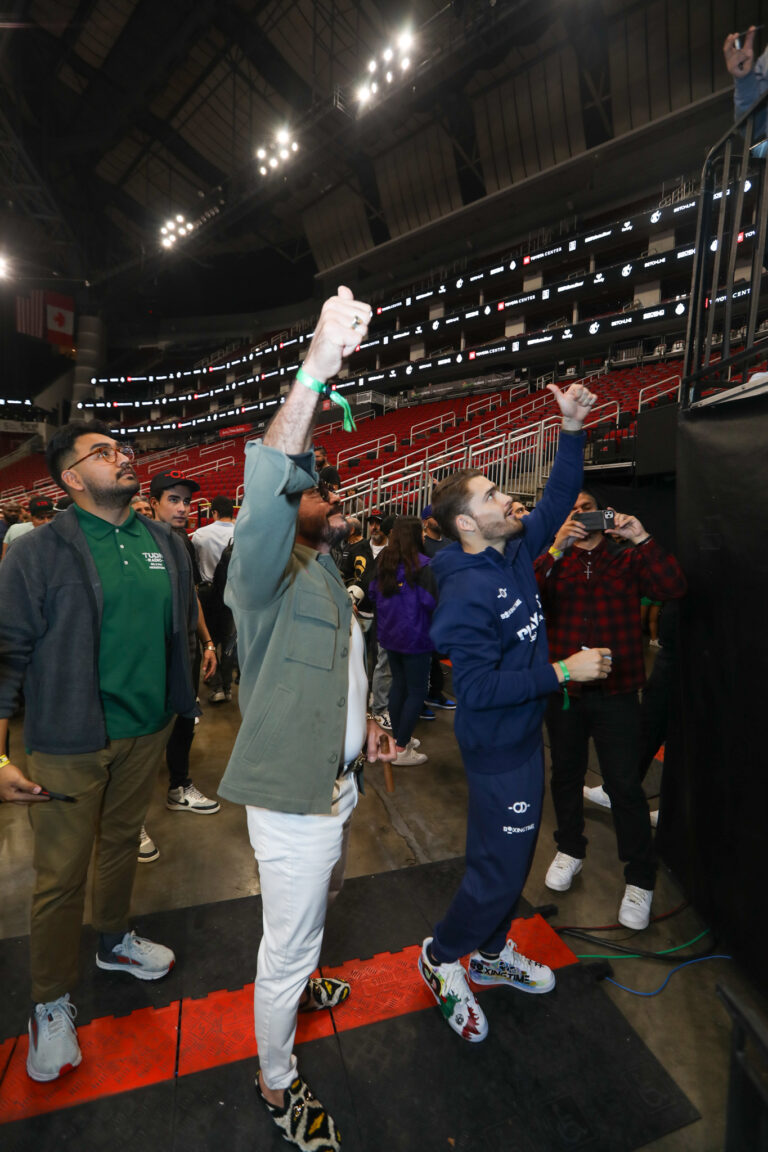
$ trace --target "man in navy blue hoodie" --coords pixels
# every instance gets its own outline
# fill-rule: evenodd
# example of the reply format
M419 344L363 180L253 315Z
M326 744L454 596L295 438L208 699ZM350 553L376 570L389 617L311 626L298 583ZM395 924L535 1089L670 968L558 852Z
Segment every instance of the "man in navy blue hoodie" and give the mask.
M436 649L450 655L457 706L455 729L468 778L469 798L465 875L445 917L424 942L418 966L451 1028L465 1039L476 1043L487 1036L488 1023L470 987L460 957L471 952L469 974L474 984L510 986L540 994L555 986L552 970L518 953L507 935L531 862L539 828L544 784L542 722L547 697L565 682L604 679L610 668L610 649L581 651L553 665L549 661L543 616L532 560L545 547L572 507L583 480L583 422L597 398L578 382L565 391L549 384L563 417L558 452L543 496L532 513L522 520L513 515L513 500L479 471L465 470L447 477L433 491L432 510L444 534L455 540L431 561L440 594L430 634Z

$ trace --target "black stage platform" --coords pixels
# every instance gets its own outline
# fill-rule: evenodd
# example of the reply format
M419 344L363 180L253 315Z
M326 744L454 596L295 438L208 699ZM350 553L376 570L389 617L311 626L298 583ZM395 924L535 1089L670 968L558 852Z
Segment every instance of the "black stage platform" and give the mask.
M492 1152L631 1151L697 1119L699 1115L589 973L541 918L524 908L512 934L522 949L557 968L557 988L543 997L498 988L479 992L491 1027L488 1039L478 1046L464 1043L448 1029L416 969L418 945L445 909L461 874L461 859L348 881L328 918L321 968L352 980L352 998L334 1012L301 1016L296 1049L302 1073L333 1115L349 1152ZM268 1152L286 1147L256 1098L251 976L261 932L258 896L143 917L139 931L174 948L179 963L164 981L148 984L94 968L95 936L87 927L83 935L83 979L75 994L83 1064L52 1085L33 1084L26 1075L27 938L0 941L4 1004L0 1036L0 1143L3 1152L96 1152L137 1147L143 1152Z

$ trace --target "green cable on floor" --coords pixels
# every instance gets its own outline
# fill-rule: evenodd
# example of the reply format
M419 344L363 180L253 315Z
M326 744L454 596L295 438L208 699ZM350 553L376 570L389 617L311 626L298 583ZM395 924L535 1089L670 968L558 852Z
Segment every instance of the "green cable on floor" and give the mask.
M607 959L611 960L620 959L647 958L639 954L623 954L611 953L609 954L578 954L577 959ZM665 955L679 951L697 942L708 933L710 929L706 929L697 936L685 943L671 948L659 951L656 955Z

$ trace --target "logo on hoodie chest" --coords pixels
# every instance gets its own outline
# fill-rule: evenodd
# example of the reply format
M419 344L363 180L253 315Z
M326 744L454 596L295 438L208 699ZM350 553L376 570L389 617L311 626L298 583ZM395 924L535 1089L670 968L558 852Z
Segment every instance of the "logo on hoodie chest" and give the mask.
M539 628L544 619L543 610L539 596L536 594L536 610L530 615L528 623L516 629L516 636L520 642L528 641L533 644L536 640ZM521 598L517 598L511 606L500 614L499 620L507 620L522 606L523 602Z

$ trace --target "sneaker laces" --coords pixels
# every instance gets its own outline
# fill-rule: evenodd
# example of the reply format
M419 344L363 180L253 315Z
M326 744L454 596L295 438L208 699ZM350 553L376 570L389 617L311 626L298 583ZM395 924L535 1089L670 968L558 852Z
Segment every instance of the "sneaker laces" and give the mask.
M182 788L182 794L183 798L194 801L202 801L207 802L207 798L193 783L188 786Z
M63 997L53 1002L49 1002L38 1006L38 1012L41 1019L47 1021L47 1030L50 1038L55 1038L68 1032L72 1025L77 1014L77 1007L70 1002L68 998ZM44 1012L39 1012L40 1007Z
M451 964L445 964L437 966L441 969L447 970L447 974L439 973L443 981L444 993L454 996L474 1009L475 998L468 986L465 971L459 960Z
M517 951L513 941L508 941L498 960L501 966L522 971L529 975L533 975L536 969L542 967L542 965Z
M634 885L627 885L624 896L623 902L632 904L638 907L644 908L649 904L647 893L639 887Z

